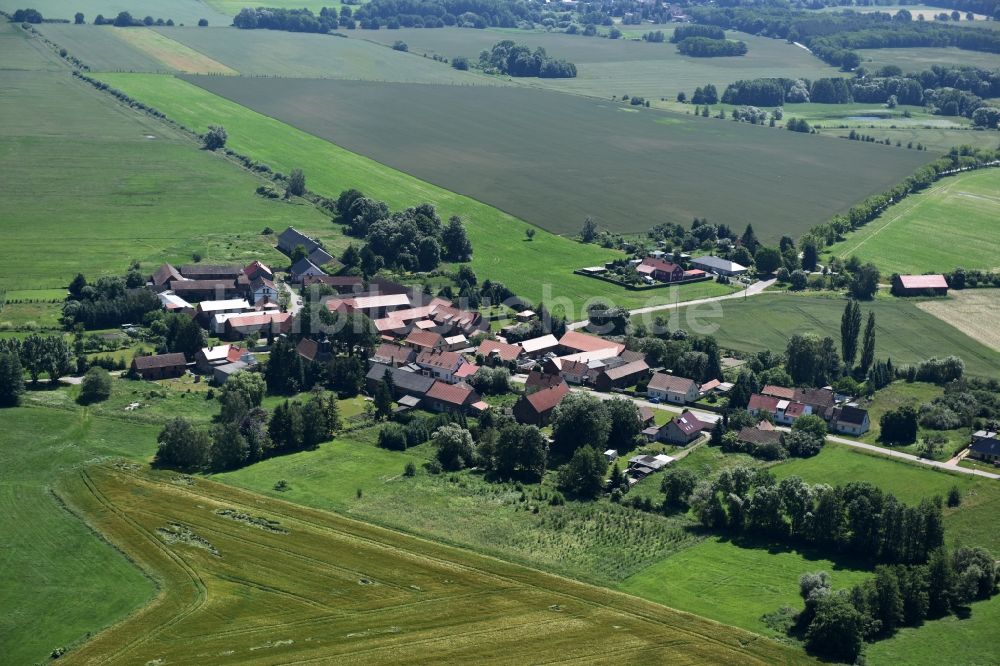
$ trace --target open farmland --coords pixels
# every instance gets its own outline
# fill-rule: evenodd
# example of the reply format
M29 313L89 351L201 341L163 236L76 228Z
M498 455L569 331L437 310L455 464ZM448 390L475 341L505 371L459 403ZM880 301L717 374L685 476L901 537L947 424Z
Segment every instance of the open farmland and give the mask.
M1000 290L994 289L951 290L949 298L922 301L917 305L920 309L933 315L957 328L961 331L995 350L1000 351Z
M201 0L221 13L231 17L236 15L243 7L260 7L294 9L307 8L317 14L325 7L339 9L342 3L336 0L216 0Z
M1 586L4 613L0 614L0 653L5 664L39 664L54 648L72 644L118 620L154 595L154 585L118 552L100 539L82 522L63 508L51 491L59 476L86 461L106 456L126 456L142 460L152 454L157 427L97 418L83 412L32 408L3 409L0 444L0 532L5 536L0 563L6 575Z
M405 29L390 31L359 31L353 36L391 45L397 40L405 41L412 53L438 55L450 60L457 56L464 56L476 63L481 50L488 50L498 41L510 39L533 48L542 47L553 57L574 62L578 68L578 77L570 79L519 79L517 83L602 98L627 94L658 100L662 97L673 99L680 90L691 94L695 88L712 83L721 91L734 80L762 77L802 77L811 79L839 75L836 68L828 66L804 50L782 41L735 32L728 33L729 38L746 41L750 51L743 57L696 58L679 55L676 45L668 43L647 43L635 40L591 38L580 35L495 29L477 30L457 28L438 29ZM661 29L669 39L673 26L620 26L623 30L632 27L644 31Z
M154 58L158 62L168 69L190 73L237 74L237 71L185 45L148 28L112 29L114 35ZM174 30L183 30L181 27Z
M0 8L9 13L26 6L36 9L47 19L51 18L72 20L76 12L84 13L86 22L91 23L98 14L113 19L120 11L129 11L133 17L140 19L148 15L154 18L173 19L176 23L194 26L202 18L208 20L210 25L227 25L231 24L232 14L221 13L201 0L172 0L168 3L158 0L74 0L70 2L63 0L32 0L28 6L21 0L0 0Z
M729 293L729 287L715 283L699 283L649 292L628 292L612 284L572 274L573 269L600 263L620 255L593 245L585 245L540 230L531 242L524 239L527 223L488 205L429 184L234 103L169 75L105 74L100 77L138 99L146 101L187 126L203 132L209 124L223 123L229 133L229 146L286 173L297 167L304 169L310 189L332 197L349 188L357 188L399 210L425 201L438 207L442 216L459 215L466 221L474 250L472 268L479 274L504 283L521 296L539 303L543 298L572 319L583 318L582 303L589 297L603 297L628 308Z
M0 26L0 68L5 66L9 52L20 70L0 69L0 169L19 176L0 182L0 276L8 289L45 289L67 285L78 271L88 276L123 273L132 259L149 265L166 260L185 262L197 250L207 259L242 260L252 255L281 261L269 238L259 235L266 226L280 229L290 224L343 238L312 205L265 200L253 194L260 180L214 154L201 151L192 140L160 122L125 107L72 76L63 65L54 71L46 48L7 23Z
M153 604L97 637L70 656L81 662L109 656L112 663L176 662L259 663L323 658L344 663L455 661L500 662L557 659L606 660L613 649L615 660L627 663L796 663L805 659L789 648L657 605L329 514L276 501L202 480L176 484L174 474L150 474L106 467L84 469L68 485L69 498L101 531L164 584L163 593ZM608 645L608 632L614 632L613 648ZM266 615L266 624L252 620Z
M929 68L933 65L950 66L971 66L986 69L995 69L1000 67L1000 54L965 50L953 47L937 48L923 47L910 48L863 49L858 51L862 59L862 66L869 70L891 65L899 66L904 72L918 72Z
M241 79L229 77L184 77L207 90L416 177L485 202L556 233L574 235L588 214L602 226L618 232L641 232L661 221L688 223L695 215L740 228L752 220L759 236L772 241L785 234L794 236L869 194L882 191L925 161L927 155L717 120L676 115L525 88L484 88L280 79ZM725 194L719 197L718 186L725 181ZM399 113L400 100L405 100L406 113Z
M846 300L825 295L764 294L752 298L723 301L717 304L719 317L706 317L703 309L699 319L709 327L702 331L688 327L689 331L714 334L721 347L752 353L766 349L783 352L792 334L812 333L839 339L839 324ZM969 374L1000 378L1000 354L937 318L921 310L913 300L886 299L861 304L864 317L870 309L876 316L876 357L891 358L894 364L905 364L936 356L956 355L963 359ZM691 306L679 308L678 321L685 322Z
M912 195L888 209L877 218L827 250L834 256L845 258L854 255L863 261L872 261L885 273L917 274L925 272L947 272L959 267L992 271L1000 267L1000 169L990 168L944 178L922 192Z

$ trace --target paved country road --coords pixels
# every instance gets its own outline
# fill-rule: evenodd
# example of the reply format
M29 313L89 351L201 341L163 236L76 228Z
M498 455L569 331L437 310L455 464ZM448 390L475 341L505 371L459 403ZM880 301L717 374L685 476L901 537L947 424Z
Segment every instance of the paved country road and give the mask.
M776 279L754 282L745 289L725 295L674 303L670 303L634 309L629 311L631 316L635 316L650 313L675 309L682 307L701 305L721 301L748 297L758 295L775 283ZM574 330L582 328L588 324L588 320L582 320L567 325L567 329Z

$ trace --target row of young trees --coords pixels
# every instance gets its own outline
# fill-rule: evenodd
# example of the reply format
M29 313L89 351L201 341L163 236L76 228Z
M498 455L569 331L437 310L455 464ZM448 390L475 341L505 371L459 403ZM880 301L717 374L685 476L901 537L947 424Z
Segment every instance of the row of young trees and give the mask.
M949 553L943 548L933 549L926 564L906 564L884 565L876 568L874 577L848 590L833 590L829 575L825 572L802 574L799 582L800 594L806 604L798 615L792 631L804 637L807 648L811 653L849 663L856 663L862 653L864 644L891 637L902 627L919 627L927 619L937 619L959 611L972 602L991 598L997 591L998 572L993 555L984 548L959 547Z

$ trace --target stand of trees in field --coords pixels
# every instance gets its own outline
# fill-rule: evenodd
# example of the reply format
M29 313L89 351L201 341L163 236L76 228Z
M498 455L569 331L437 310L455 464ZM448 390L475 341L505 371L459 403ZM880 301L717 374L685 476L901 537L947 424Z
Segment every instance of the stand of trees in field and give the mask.
M517 44L511 40L504 40L493 45L489 52L484 51L480 56L480 67L487 72L493 71L516 77L565 78L575 78L578 70L573 63L549 57L544 48L539 47L532 51L529 47Z
M91 284L79 273L70 284L69 291L64 304L61 318L63 325L69 328L80 325L87 329L98 329L113 328L126 323L139 323L147 313L160 309L161 305L157 297L151 291L144 289L145 279L137 268L133 267L124 277L116 276L101 277Z

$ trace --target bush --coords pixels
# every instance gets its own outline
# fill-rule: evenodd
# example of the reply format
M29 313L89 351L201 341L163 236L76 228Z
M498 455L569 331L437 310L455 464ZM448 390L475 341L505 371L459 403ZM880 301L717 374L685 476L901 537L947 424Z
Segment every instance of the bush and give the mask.
M378 440L378 445L382 448L402 451L407 449L407 439L405 429L398 424L391 423L386 425L379 431Z
M111 377L107 370L101 367L92 367L87 372L82 380L81 389L77 400L80 404L85 405L106 400L110 397L111 391Z
M224 147L228 137L226 130L222 126L214 125L210 125L207 132L202 136L203 145L205 149L214 151Z

